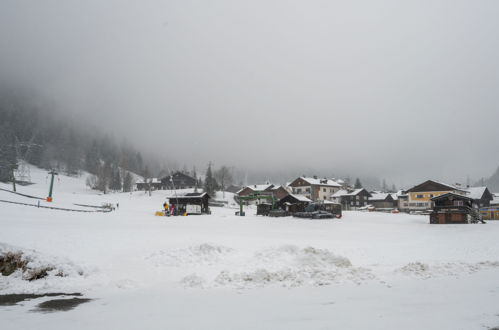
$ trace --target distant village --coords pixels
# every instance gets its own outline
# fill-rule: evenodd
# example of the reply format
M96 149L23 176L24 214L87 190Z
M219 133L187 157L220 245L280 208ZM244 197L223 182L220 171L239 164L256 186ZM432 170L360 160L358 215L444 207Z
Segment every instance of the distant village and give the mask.
M243 187L231 185L222 190L233 193L240 208L237 215L244 215L243 206L256 205L258 214L269 216L295 216L313 218L341 217L341 211L360 211L421 214L430 215L430 223L458 223L481 222L485 220L499 220L499 194L494 194L485 186L473 187L428 180L406 190L392 191L369 191L361 186L359 181L353 186L341 179L300 176L285 185L277 185L270 183L248 185ZM176 198L178 206L184 209L190 204L197 204L202 213L209 212L209 206L222 206L224 202L218 201L207 193L198 191L198 179L181 172L177 172L172 175L136 183L136 190L177 190L194 189L194 192L177 195L169 203L174 203Z

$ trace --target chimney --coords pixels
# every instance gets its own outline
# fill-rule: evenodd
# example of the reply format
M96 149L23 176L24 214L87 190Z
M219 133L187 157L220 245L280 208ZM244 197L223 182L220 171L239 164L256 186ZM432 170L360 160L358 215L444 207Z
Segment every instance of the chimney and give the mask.
M319 178L315 175L312 177L315 179Z

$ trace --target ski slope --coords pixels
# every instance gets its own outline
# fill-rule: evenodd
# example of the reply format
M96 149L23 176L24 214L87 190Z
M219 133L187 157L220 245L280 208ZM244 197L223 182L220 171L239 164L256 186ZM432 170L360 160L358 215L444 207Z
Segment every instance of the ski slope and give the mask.
M154 213L173 192L167 191L121 193L102 195L85 187L85 177L71 178L61 175L56 182L53 203L40 201L42 205L80 209L76 204L100 205L104 203L119 204L119 209L109 213L79 213L0 203L0 252L21 251L30 258L33 268L48 265L55 269L45 278L28 282L20 271L0 278L0 294L15 293L80 292L93 300L70 311L46 314L30 312L44 297L13 306L0 306L1 329L357 329L487 329L499 325L499 223L491 221L485 225L429 225L427 217L401 214L346 212L341 220L312 220L258 217L252 208L246 209L247 217L235 217L233 207L212 208L213 215L178 217L155 217ZM31 168L33 186L18 187L21 193L45 197L49 187L45 171ZM0 199L21 202L34 202L28 198L0 190ZM233 196L226 194L229 205ZM0 188L9 189L8 185L0 184Z

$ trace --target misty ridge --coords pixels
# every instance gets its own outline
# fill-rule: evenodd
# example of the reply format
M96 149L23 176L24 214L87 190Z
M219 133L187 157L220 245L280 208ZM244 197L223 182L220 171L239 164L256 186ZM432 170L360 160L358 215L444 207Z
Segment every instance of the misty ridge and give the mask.
M105 177L105 184L96 179L91 185L102 190L122 186L127 172L148 178L160 178L178 170L204 179L210 163L214 172L230 172L230 183L237 186L269 182L284 184L301 175L343 179L353 182L357 177L367 189L404 189L427 179L466 184L486 184L499 191L498 173L489 179L499 166L498 95L499 80L498 3L490 2L477 6L445 0L429 7L416 2L401 4L395 1L349 3L255 2L236 5L227 0L215 4L174 2L140 4L117 1L74 3L32 2L29 7L13 1L0 4L0 46L4 53L0 61L0 117L3 169L3 180L8 180L14 159L22 159L41 167L58 169L72 175L84 170Z
M119 140L82 118L77 122L52 104L40 103L39 96L32 92L28 92L18 86L14 89L5 87L4 92L9 91L0 96L0 150L2 158L0 162L0 179L4 182L12 181L12 169L16 168L18 180L22 181L22 174L18 164L23 161L48 170L53 169L71 176L80 176L82 171L94 174L86 182L90 188L102 191L132 191L136 182L146 182L154 178L161 178L180 172L196 178L198 187L203 187L207 172L214 181L212 189L226 189L232 186L236 189L249 184L264 183L288 184L294 177L305 176L315 176L319 172L311 167L295 170L287 168L277 172L270 169L251 172L224 164L217 167L211 160L207 161L205 167L190 166L186 164L179 166L173 155L157 155L144 152L123 137ZM379 178L362 176L337 176L332 172L319 177L344 179L349 186L361 178L362 185L369 189L395 192L399 189L395 184ZM468 180L467 185L488 185L497 190L498 172L488 180L483 179L472 183Z

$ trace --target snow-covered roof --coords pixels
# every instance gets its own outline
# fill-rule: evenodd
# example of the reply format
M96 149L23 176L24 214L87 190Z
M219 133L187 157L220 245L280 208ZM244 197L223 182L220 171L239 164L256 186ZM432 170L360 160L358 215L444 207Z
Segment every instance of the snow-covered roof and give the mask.
M261 184L259 185L249 185L241 189L236 193L238 194L243 190L247 188L248 188L256 192L264 191L270 187L273 187L273 184Z
M348 194L348 191L346 190L340 190L338 191L331 196L334 197L339 197L344 196Z
M263 191L273 186L272 184L263 184L259 185L253 185L247 186L251 189L255 191Z
M465 189L466 193L467 193L466 196L471 198L474 199L481 199L487 187L483 186L485 187L469 187Z
M186 193L168 196L167 198L172 199L177 198L181 198L183 199L188 198L192 198L192 199L204 197L204 196L208 194L205 192L201 192L203 193Z
M372 194L371 192L371 197L369 197L369 201L385 200L390 194L388 193L377 192L373 192Z
M335 187L341 187L341 184L333 180L324 178L317 178L301 177L302 179L312 185L332 186Z
M459 187L455 185L453 185L435 180L430 179L413 187L406 191L412 191L413 189L429 182L433 182L437 184L442 185L448 188L451 188L448 190L455 190L465 192L465 190L463 187Z
M312 202L312 200L311 200L305 196L304 195L290 194L290 196L291 196L298 200L302 202Z
M352 191L342 190L337 191L336 193L331 196L333 197L352 196L355 196L359 194L365 188L360 188Z

